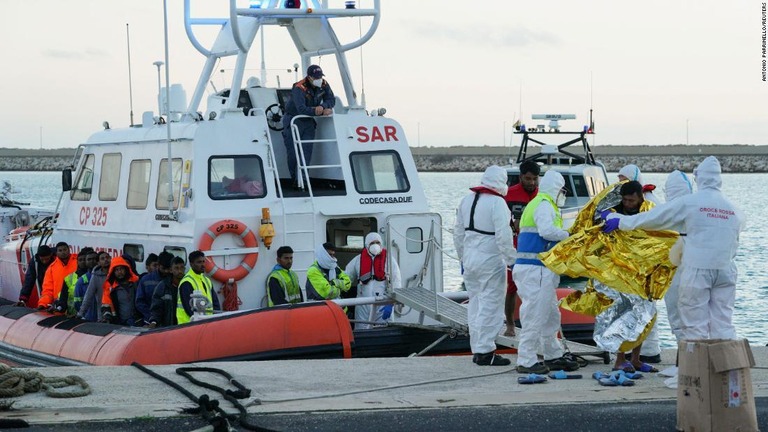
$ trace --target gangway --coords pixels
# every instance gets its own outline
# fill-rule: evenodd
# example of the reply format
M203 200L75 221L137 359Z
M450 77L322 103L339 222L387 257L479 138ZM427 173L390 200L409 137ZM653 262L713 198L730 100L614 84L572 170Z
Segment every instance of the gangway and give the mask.
M447 326L448 332L416 355L422 355L453 334L468 335L469 331L467 313L467 308L457 302L423 287L417 286L405 288L394 289L390 295L394 300L412 308L420 313L422 317L428 317ZM599 350L595 347L559 338L566 352L582 356L595 356L601 358L606 365L610 362L609 353ZM494 339L497 345L517 349L519 345L519 335L521 330L518 326L516 330L516 336L505 336L502 332ZM425 328L435 329L434 325Z

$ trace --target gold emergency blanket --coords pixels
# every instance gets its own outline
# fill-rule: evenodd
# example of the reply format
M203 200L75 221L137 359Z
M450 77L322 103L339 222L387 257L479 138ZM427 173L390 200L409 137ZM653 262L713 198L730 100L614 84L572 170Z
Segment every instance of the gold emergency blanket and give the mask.
M602 232L602 221L594 218L597 209L602 210L613 206L598 205L610 195L617 196L620 182L605 189L590 201L579 213L575 222L569 230L571 236L550 250L539 255L544 265L556 273L574 277L585 277L597 280L620 292L636 295L649 300L661 299L668 288L676 268L668 259L669 250L678 238L678 234L671 231L617 230L608 234ZM650 203L646 201L640 209L645 210Z
M575 291L561 301L560 306L565 309L596 317L594 335L595 342L603 349L611 352L628 351L642 343L655 322L656 314L654 300L661 299L666 292L676 269L668 260L669 250L678 238L678 234L671 231L617 230L609 234L602 233L603 223L596 215L601 211L617 205L621 200L619 190L622 183L617 183L605 189L595 197L581 210L569 231L572 235L550 250L539 255L544 265L556 273L574 277L586 277L591 279L585 292ZM653 204L646 200L641 207L641 211L648 211Z

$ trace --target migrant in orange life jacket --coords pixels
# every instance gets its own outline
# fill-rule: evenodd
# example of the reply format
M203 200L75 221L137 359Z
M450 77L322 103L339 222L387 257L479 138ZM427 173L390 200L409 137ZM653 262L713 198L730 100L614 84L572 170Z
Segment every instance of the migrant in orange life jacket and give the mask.
M532 192L530 193L523 188L522 183L518 183L513 186L509 187L505 199L514 219L519 221L525 206L538 194L538 187ZM517 240L518 230L512 225L514 233L514 245L517 249Z
M64 264L57 256L46 271L43 284L41 297L37 306L50 306L56 298L58 299L63 286L65 277L77 270L77 254L70 254L67 264Z
M102 307L109 306L114 313L115 309L111 295L112 290L120 283L114 278L113 274L115 267L124 266L128 268L128 281L131 282L136 283L139 278L132 270L130 265L126 259L121 256L112 258L107 278L103 286L102 303L101 301Z

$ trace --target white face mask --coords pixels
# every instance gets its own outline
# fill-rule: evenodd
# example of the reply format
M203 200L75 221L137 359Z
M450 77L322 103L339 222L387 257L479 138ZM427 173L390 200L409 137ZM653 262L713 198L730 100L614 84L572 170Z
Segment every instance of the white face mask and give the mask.
M373 243L375 244L371 244L368 249L371 254L371 255L375 256L379 255L382 251L382 249L381 245L377 244Z
M313 86L318 87L318 88L322 86L323 81L322 77L321 79L317 79L313 80L312 81Z
M562 191L560 191L557 196L556 203L558 207L562 207L565 205L566 199L566 194Z

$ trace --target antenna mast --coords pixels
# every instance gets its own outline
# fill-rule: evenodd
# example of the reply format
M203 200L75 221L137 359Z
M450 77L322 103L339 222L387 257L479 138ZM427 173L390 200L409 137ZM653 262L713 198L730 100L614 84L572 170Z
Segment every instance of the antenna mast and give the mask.
M131 62L130 39L129 26L126 22L127 47L128 72L129 78L129 94L130 116L130 126L133 127L134 125L133 104L132 95L132 83Z

